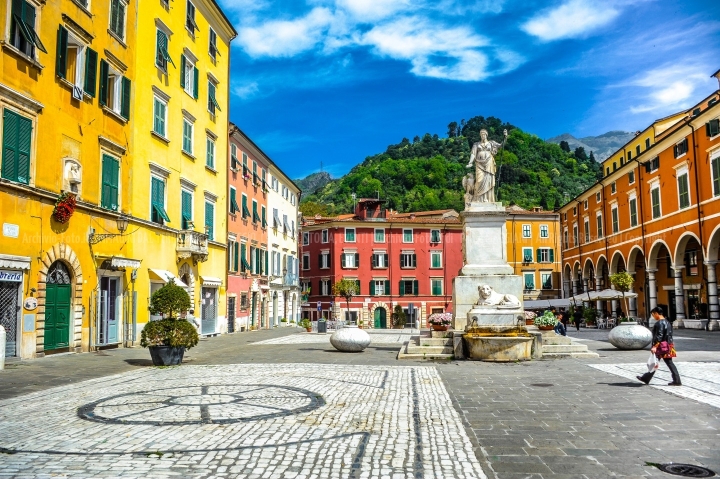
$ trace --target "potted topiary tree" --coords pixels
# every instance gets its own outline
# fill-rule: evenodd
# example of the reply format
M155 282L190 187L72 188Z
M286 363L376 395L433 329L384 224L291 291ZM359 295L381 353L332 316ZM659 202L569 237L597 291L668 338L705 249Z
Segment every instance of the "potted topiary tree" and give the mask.
M402 306L398 304L395 307L393 312L391 316L393 327L397 329L403 329L405 326L407 320L406 315L403 310Z
M148 322L141 333L141 346L149 349L154 365L159 366L177 365L181 363L185 350L194 347L199 342L199 336L195 327L185 319L178 316L191 308L191 304L189 296L185 289L176 285L171 281L154 293L151 298L150 309L151 314L164 316L160 320Z

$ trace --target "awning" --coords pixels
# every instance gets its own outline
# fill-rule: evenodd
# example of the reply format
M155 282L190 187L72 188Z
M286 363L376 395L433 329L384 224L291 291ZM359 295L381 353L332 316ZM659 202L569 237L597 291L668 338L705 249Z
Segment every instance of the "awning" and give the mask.
M218 287L222 285L222 281L220 278L204 276L201 276L201 278L203 286L214 286Z
M2 254L0 257L0 268L27 270L30 270L31 258L29 257L12 255L8 255Z
M170 272L166 270L148 268L148 271L151 276L154 276L167 284L170 280L174 280L175 285L185 288L189 287L182 281Z
M568 307L570 304L570 299L566 298L564 299L535 300L527 300L523 302L524 308L527 309L540 309L554 307Z
M138 269L141 265L141 260L129 259L131 258L117 257L113 256L111 259L111 266L114 268L123 268Z

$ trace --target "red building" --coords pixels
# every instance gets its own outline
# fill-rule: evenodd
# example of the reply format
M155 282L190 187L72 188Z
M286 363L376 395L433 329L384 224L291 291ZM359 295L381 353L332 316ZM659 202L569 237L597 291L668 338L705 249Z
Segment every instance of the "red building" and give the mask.
M400 305L408 315L408 320L425 328L427 316L435 312L451 312L452 280L462 267L461 237L462 228L457 211L447 210L399 214L383 208L383 200L362 199L357 202L355 214L327 217L305 218L302 230L301 253L301 287L303 294L302 317L316 320L320 317L362 321L364 327L377 328L391 327L391 314L396 305ZM343 278L354 279L358 285L358 293L347 306L345 298L332 296L332 284Z

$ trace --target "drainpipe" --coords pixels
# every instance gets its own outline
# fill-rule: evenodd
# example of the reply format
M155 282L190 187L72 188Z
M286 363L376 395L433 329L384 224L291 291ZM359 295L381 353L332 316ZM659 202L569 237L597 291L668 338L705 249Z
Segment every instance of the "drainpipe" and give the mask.
M643 186L642 171L646 163L640 163L636 157L635 161L638 166L638 173L637 178L638 186L639 212L641 231L642 250L644 257L645 268L648 268L646 252L646 246L645 229L644 214L643 191ZM644 293L645 315L647 316L649 301L649 283L647 273L645 276Z

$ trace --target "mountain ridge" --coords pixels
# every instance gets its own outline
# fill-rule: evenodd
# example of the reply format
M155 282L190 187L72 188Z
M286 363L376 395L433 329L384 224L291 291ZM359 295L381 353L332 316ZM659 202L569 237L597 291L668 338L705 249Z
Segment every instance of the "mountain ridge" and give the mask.
M579 147L583 147L588 154L592 151L597 162L601 162L610 157L616 151L634 137L635 133L618 130L613 130L600 135L578 138L569 133L565 133L548 139L547 142L558 144L562 141L566 141L572 150Z

